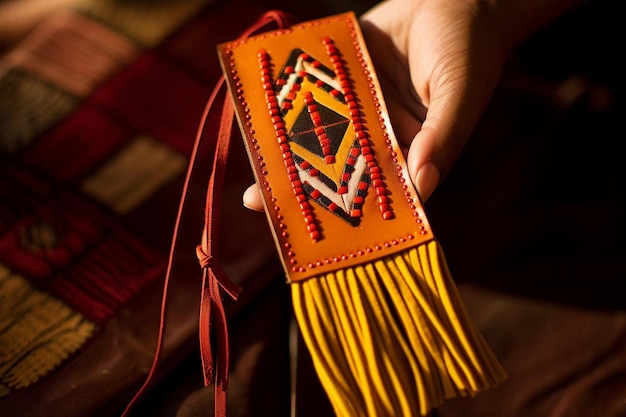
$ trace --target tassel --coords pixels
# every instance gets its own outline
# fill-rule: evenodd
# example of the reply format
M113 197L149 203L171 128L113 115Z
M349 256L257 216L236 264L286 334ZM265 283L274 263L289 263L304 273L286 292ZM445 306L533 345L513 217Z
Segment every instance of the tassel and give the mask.
M292 286L293 305L300 330L313 359L315 368L338 416L401 416L424 415L446 399L461 396L473 396L476 392L496 386L505 376L497 360L470 322L446 266L442 251L435 240L418 247L371 263L329 273Z
M267 215L291 290L296 319L322 384L338 417L381 416L425 416L448 398L470 396L498 385L507 375L469 318L448 269L443 252L433 234L391 128L382 94L355 15L350 12L218 45L218 52L255 176L263 195Z

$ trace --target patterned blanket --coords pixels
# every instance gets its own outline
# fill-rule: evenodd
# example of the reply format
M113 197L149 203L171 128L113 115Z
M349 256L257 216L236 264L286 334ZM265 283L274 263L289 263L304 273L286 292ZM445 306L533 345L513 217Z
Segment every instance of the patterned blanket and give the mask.
M232 38L265 9L251 6L242 25L231 25L223 16L233 16L235 5L197 1L163 2L158 7L138 2L121 5L115 2L79 1L49 10L45 3L24 5L23 11L6 7L6 12L38 14L28 7L46 9L25 35L3 54L0 66L0 402L9 415L88 415L116 413L144 376L154 353L160 299L181 192L204 105L220 73L214 43ZM194 256L202 226L204 202L216 116L210 116L191 181L177 243L169 303L171 311L163 361L189 351L195 344L201 273ZM229 232L222 239L222 260L232 279L241 284L250 279L249 291L274 279L278 267L263 218L250 215L241 205L240 195L253 178L244 165L232 164L223 203L233 206L223 216ZM34 394L46 400L28 403ZM233 159L246 156L234 148Z

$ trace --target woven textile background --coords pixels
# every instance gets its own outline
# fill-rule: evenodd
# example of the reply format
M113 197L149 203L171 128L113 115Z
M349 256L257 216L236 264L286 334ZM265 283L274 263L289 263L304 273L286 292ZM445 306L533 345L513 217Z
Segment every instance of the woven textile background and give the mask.
M214 43L235 37L245 24L232 25L223 16L232 16L237 5L194 0L151 5L140 2L74 1L51 10L43 2L23 11L37 16L37 6L46 11L17 43L7 50L0 62L0 404L11 415L90 415L118 410L150 366L155 345L160 295L182 186L204 105L220 73ZM210 117L197 169L193 172L188 204L190 214L183 218L170 298L170 313L164 361L188 351L195 342L201 274L194 255L203 222L204 196L217 114ZM236 282L262 286L277 270L263 218L252 218L230 229L222 244L222 260ZM230 171L223 203L237 206L224 214L224 223L235 224L233 219L246 212L240 205L240 194L252 180L248 169L235 163ZM249 5L242 19L250 23L265 9ZM28 397L40 391L45 401L29 404ZM252 244L242 245L242 239L251 239ZM246 156L234 150L233 158Z

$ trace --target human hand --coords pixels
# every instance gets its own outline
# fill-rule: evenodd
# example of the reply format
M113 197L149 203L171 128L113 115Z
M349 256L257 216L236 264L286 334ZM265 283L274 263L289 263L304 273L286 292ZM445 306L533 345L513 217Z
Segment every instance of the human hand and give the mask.
M517 43L568 8L568 0L538 1L531 0L486 2L481 0L388 0L380 3L361 17L361 25L366 42L382 87L394 131L407 159L408 170L422 201L426 201L456 161L491 97L510 52ZM244 206L257 210L263 210L261 196L257 186L253 184L243 195Z
M499 22L495 21L492 10L479 6L479 1L471 0L452 1L444 0L389 0L381 3L362 16L360 23L382 87L393 127L400 145L404 148L410 176L422 200L426 201L457 159L494 91L509 50L504 38L498 34Z

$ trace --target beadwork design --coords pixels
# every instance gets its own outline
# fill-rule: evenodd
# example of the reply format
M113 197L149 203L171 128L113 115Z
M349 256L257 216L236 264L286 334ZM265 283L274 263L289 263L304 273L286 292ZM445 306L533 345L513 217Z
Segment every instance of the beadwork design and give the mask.
M220 45L222 67L236 106L237 115L252 167L266 203L267 212L289 281L296 282L344 267L357 265L416 246L433 238L419 198L409 179L406 164L393 134L383 98L354 17L350 14L301 24Z
M294 49L276 79L272 81L270 56L264 49L258 53L261 76L270 114L294 193L301 206L303 216L312 239L317 240L321 238L309 199L338 216L353 226L358 226L363 215L362 208L369 189L374 188L381 215L385 220L395 218L381 170L378 166L356 98L351 87L347 69L331 39L325 37L322 41L335 69L330 69L300 49Z

